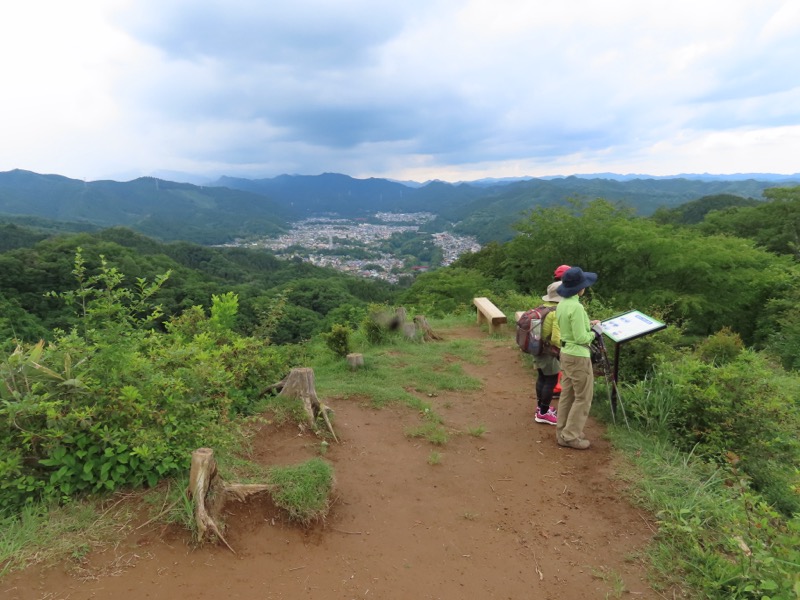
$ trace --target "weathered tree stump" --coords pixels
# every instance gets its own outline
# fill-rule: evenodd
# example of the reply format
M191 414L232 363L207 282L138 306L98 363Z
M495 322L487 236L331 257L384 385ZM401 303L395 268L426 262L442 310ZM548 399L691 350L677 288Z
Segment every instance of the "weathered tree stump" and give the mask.
M403 324L402 329L403 334L406 339L413 340L417 335L417 328L414 322L408 322Z
M264 484L226 484L218 474L216 462L213 456L213 450L209 448L197 448L192 454L188 489L187 493L194 504L194 513L198 534L198 541L202 541L210 531L233 552L235 552L223 535L221 530L216 521L216 516L221 510L227 499L232 498L243 501L249 496L258 493L269 490L271 486Z
M294 368L283 381L283 385L279 395L301 400L310 426L314 431L318 431L318 417L322 418L334 440L339 442L328 415L332 410L318 399L315 388L314 370L310 368Z
M444 339L433 331L424 315L417 315L413 318L418 332L421 334L421 339L424 341L440 341Z
M357 353L351 353L346 356L347 362L351 370L355 371L364 366L364 359L363 354Z

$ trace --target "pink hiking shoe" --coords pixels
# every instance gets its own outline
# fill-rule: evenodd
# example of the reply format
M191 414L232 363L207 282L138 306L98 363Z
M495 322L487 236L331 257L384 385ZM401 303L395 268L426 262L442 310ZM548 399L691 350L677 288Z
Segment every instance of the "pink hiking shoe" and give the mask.
M537 410L534 418L535 422L553 425L557 425L557 416L555 412L551 409L546 414L542 414Z

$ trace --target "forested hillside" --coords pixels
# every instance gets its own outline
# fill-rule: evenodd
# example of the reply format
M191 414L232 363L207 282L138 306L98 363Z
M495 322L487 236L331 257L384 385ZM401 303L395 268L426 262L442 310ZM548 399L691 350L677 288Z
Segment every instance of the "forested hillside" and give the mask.
M368 303L388 302L395 293L391 286L383 282L356 278L301 262L280 260L264 252L237 248L211 248L185 242L162 243L123 228L113 228L98 232L43 238L41 234L13 226L4 230L13 232L16 248L0 253L0 336L6 349L12 337L34 342L41 337L49 339L48 331L54 328L69 329L75 322L74 308L46 294L70 289L75 285L73 265L77 248L81 248L88 271L99 268L102 257L123 275L127 286L132 286L138 278L152 279L167 272L171 274L152 299L162 306L164 317L159 322L177 315L194 305L209 306L213 295L234 292L239 297L239 312L235 325L237 331L249 335L258 330L265 313L278 302L282 307L277 322L272 324L271 339L277 343L297 342L311 337L322 330L332 315L363 314Z
M55 175L44 175L17 170L0 174L0 215L12 216L19 224L37 225L30 218L73 223L67 229L124 226L163 241L181 240L207 244L225 243L239 237L276 235L285 229L288 221L302 219L312 215L331 214L354 219L380 212L433 212L439 218L426 227L474 236L482 243L509 240L514 235L513 224L537 207L555 206L569 199L591 200L601 198L630 207L639 215L649 215L660 208L670 209L702 197L724 194L760 201L764 189L774 186L773 182L752 180L650 179L613 180L573 177L476 184L433 181L417 187L382 179L356 179L345 175L328 173L316 176L285 176L256 180L225 178L205 187L144 177L128 182L103 181L85 182Z
M286 213L279 205L262 196L225 188L197 186L145 177L128 182L104 181L85 182L56 175L43 175L21 170L0 173L0 215L35 217L53 220L80 223L97 227L126 226L161 240L181 240L210 244L230 241L239 236L277 234L284 230Z

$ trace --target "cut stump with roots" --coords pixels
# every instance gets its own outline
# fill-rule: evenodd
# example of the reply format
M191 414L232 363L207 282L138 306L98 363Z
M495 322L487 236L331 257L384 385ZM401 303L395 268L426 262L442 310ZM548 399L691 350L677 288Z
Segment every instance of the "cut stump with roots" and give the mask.
M228 484L218 474L216 461L211 448L197 448L192 454L188 489L187 493L194 504L194 516L197 529L198 541L202 542L209 534L214 534L230 551L235 552L222 533L216 517L228 499L235 499L241 501L252 495L271 490L272 486L265 484Z
M306 414L308 423L313 431L318 431L318 418L321 417L334 440L339 443L328 414L333 410L318 399L315 387L315 381L313 369L309 368L293 368L283 382L279 395L301 400Z
M434 332L424 315L416 315L413 320L417 330L420 334L422 340L426 342L433 341L439 341L443 340L442 336Z

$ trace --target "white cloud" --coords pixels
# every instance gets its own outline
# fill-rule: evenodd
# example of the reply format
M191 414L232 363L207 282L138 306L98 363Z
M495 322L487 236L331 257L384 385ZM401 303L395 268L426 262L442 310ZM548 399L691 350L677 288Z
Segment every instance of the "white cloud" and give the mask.
M285 6L253 0L87 0L72 4L54 0L37 0L0 7L0 52L6 92L0 99L0 169L22 168L88 178L168 170L261 177L284 173L344 172L357 176L456 179L601 171L653 173L694 172L800 171L795 152L800 115L800 72L795 68L800 5L790 0L675 1L569 0L559 3L530 0L412 0L403 3L369 0L298 0Z

